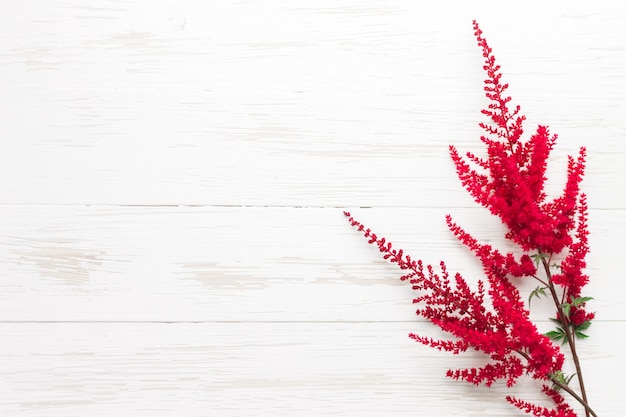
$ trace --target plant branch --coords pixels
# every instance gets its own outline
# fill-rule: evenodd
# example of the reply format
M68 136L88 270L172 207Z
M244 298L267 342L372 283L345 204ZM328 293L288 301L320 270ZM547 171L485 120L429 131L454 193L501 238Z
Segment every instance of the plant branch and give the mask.
M549 262L544 258L542 258L542 262L548 281L548 287L558 312L559 319L564 330L569 347L572 354L572 358L576 369L576 374L580 387L582 398L577 395L569 388L564 390L571 395L580 403L585 407L585 413L586 417L591 415L596 416L592 409L589 407L579 358L577 354L575 342L575 335L572 334L570 321L563 308L563 303L560 302L557 292L551 277ZM563 384L554 383L563 389Z
M582 398L566 384L552 377L550 380L552 383L568 393L582 405L585 409L586 415L591 416L597 417L597 414L591 408L583 398Z

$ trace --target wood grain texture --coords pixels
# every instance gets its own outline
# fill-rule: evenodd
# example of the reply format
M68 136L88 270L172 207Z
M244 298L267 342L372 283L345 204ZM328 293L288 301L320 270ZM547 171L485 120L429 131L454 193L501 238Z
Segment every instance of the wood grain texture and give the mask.
M146 416L184 415L189 416L289 416L293 415L382 416L446 415L457 416L512 415L511 408L504 399L506 387L480 388L444 379L445 369L480 363L482 359L474 355L452 356L417 345L407 337L409 323L375 323L170 323L110 323L0 324L3 340L0 353L12 366L1 368L0 375L6 383L0 403L4 414L54 417L123 415ZM626 331L622 322L617 324L599 323L590 341L582 347L591 396L598 405L598 415L618 415L626 404L618 384L603 384L616 365L605 360L608 355L615 358L622 354L622 348L616 344L600 344L595 332ZM536 400L537 390L530 381L523 381L512 392Z
M380 255L345 219L339 208L170 207L0 206L0 274L3 278L0 302L0 317L6 320L65 321L85 320L212 321L363 321L413 320L412 293L408 286L399 281L400 270L382 260ZM444 259L453 271L461 272L471 282L482 276L481 266L445 228L445 209L423 208L354 208L353 214L399 246L434 266ZM593 253L589 257L589 272L594 279L590 285L601 320L626 319L620 301L611 293L603 293L602 288L620 288L621 276L605 272L605 266L620 257L621 248L614 244L626 230L624 211L597 210L591 213ZM483 209L458 209L450 211L457 220L486 241L505 248L504 228ZM519 282L527 293L536 287L536 282ZM547 312L536 302L537 316L546 318Z
M626 405L619 389L625 369L622 349L614 336L626 331L620 271L625 224L626 86L626 12L615 2L526 1L523 5L489 0L423 2L356 0L302 2L95 0L25 0L0 7L0 416L287 416L352 415L509 416L516 412L503 401L504 387L487 390L444 379L445 369L480 363L481 358L448 356L417 346L405 336L409 331L434 332L414 317L410 290L340 214L346 208L397 245L434 264L444 258L452 268L475 280L481 269L445 229L442 217L448 212L483 239L501 246L501 226L473 203L459 185L447 154L448 144L479 152L482 97L481 57L471 33L471 20L477 18L495 51L514 100L527 116L527 135L539 124L548 124L560 137L551 159L549 192L561 189L567 158L585 144L589 157L585 187L591 208L590 293L599 316L582 348L591 398L601 417L618 416ZM541 328L549 326L547 309L538 304L531 310ZM537 389L524 383L517 392L532 399ZM525 295L533 285L521 283Z
M597 11L571 3L530 1L514 12L487 0L481 7L460 2L439 2L435 5L409 5L402 1L381 2L323 1L301 6L289 1L255 2L224 2L212 6L200 1L166 2L94 0L86 7L83 2L53 0L38 8L33 0L14 5L0 17L4 35L0 41L3 112L1 131L0 177L12 179L1 183L1 203L52 204L106 204L325 205L432 206L472 203L454 180L446 149L451 142L464 149L478 149L480 110L483 106L481 56L471 34L471 18L479 18L497 53L514 97L527 112L529 131L538 123L548 124L561 138L554 160L556 174L564 172L564 157L582 144L589 146L589 191L595 207L623 207L625 202L609 192L626 176L621 139L625 133L622 65L626 58L622 25L624 13L609 6Z

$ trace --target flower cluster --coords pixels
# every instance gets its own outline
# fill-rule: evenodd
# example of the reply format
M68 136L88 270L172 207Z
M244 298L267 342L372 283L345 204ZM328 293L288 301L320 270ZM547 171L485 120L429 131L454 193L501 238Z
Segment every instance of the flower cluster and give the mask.
M384 237L379 237L351 216L350 212L344 212L352 225L364 234L370 244L375 244L387 260L398 265L405 272L401 279L409 281L418 295L413 301L418 307L416 313L453 336L453 340L438 340L413 334L409 337L425 345L456 354L471 349L484 353L489 359L485 366L447 371L447 376L476 384L492 385L496 380L504 380L510 387L524 374L545 383L543 393L554 402L553 408L532 404L514 397L506 397L510 403L529 414L540 417L576 417L575 413L559 392L564 391L582 405L587 417L596 415L588 404L579 360L575 347L575 339L587 337L582 331L589 327L594 315L586 310L586 304L591 298L582 296L582 290L589 278L584 272L586 256L588 252L587 202L580 188L585 166L586 150L581 147L578 156L568 158L567 177L562 194L550 199L545 191L547 162L557 138L546 126L540 126L528 140L522 140L524 116L520 114L520 106L510 107L511 97L504 95L509 85L502 83L500 70L478 24L474 21L474 33L484 58L484 69L487 74L484 90L490 104L482 112L492 122L479 124L486 133L480 138L486 147L486 158L468 152L463 157L453 145L448 149L461 183L476 201L500 219L507 229L505 237L519 247L518 252L503 253L489 245L481 243L446 215L448 229L480 260L486 279L479 281L474 291L458 273L451 277L443 261L438 270L396 249ZM531 321L528 308L513 282L512 277L534 279L540 284L530 297L545 296L554 302L556 331L541 334ZM568 345L576 368L576 374L567 377L562 370L565 358L556 340ZM574 375L579 383L580 395L569 385Z
M485 59L484 69L489 77L485 82L486 97L492 101L483 113L491 118L493 124L479 124L489 135L480 137L487 147L487 159L482 158L467 152L467 160L461 157L454 146L450 146L450 153L462 184L478 203L489 209L491 213L501 218L509 229L507 237L526 251L535 250L545 253L559 253L573 243L571 233L575 225L575 219L581 198L579 186L585 167L585 148L581 148L578 158L569 157L568 176L563 195L553 200L548 200L545 191L547 161L558 135L550 135L548 127L540 126L527 142L520 140L525 117L520 115L520 105L511 111L508 105L512 98L504 94L509 85L501 83L500 66L495 63L495 59L479 27L475 22L475 34ZM470 163L474 164L479 170L473 168Z
M436 340L414 334L409 336L422 344L457 354L472 348L488 355L492 360L483 367L447 371L447 376L476 384L484 383L489 386L498 379L505 379L508 386L512 386L522 374L531 374L538 379L546 379L549 374L556 372L562 368L564 357L558 346L554 345L547 336L540 334L531 319L518 290L507 278L510 265L515 269L536 269L532 261L528 264L524 258L519 264L511 254L505 256L488 245L481 245L473 241L474 249L479 252L487 277L488 291L483 281L478 281L478 288L474 292L458 272L451 280L445 264L441 262L439 275L431 265L425 266L421 260L414 260L402 251L394 249L391 243L377 236L351 216L349 212L345 212L352 226L363 232L370 243L377 245L384 258L397 265L406 272L400 279L408 280L419 294L413 301L418 307L416 313L457 338L456 340ZM459 234L465 233L456 225L452 225ZM472 239L466 233L462 239Z

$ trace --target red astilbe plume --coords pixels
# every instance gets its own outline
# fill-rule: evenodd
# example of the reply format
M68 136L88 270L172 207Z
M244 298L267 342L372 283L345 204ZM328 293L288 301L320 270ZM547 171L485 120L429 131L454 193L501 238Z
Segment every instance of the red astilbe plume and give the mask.
M489 356L491 361L483 367L447 371L447 377L464 380L477 385L483 383L488 386L501 379L511 387L522 374L529 374L538 379L547 380L547 375L559 371L563 364L564 358L558 346L553 345L549 338L539 333L536 327L530 320L528 312L518 290L506 277L508 273L507 265L515 265L520 268L526 268L508 256L504 256L488 245L477 245L477 250L481 252L485 261L484 266L489 286L486 291L484 281L478 281L478 289L474 292L458 272L451 280L444 261L440 263L440 273L436 273L431 265L425 266L421 260L413 260L401 250L393 249L391 243L373 233L345 212L352 226L363 232L369 243L377 245L384 258L400 267L405 273L400 280L408 280L419 294L413 301L418 307L416 313L457 338L456 340L437 340L412 334L411 338L425 345L457 354L472 348Z
M575 413L558 391L565 391L584 407L586 416L597 416L588 404L574 339L588 337L580 331L588 328L595 314L585 311L585 305L591 298L582 296L582 290L589 278L584 272L588 247L587 202L580 188L585 166L586 150L582 146L577 157L568 157L567 178L561 195L550 199L545 191L547 162L557 138L546 126L539 126L527 141L522 140L524 116L520 114L520 106L510 107L511 97L505 95L508 85L501 82L501 71L478 25L474 20L474 33L484 58L484 69L487 74L484 90L490 104L482 113L490 118L491 123L479 123L485 134L480 139L486 146L486 158L468 152L462 157L454 145L448 148L462 185L476 201L500 219L508 229L504 237L519 246L518 252L503 253L489 245L481 243L446 215L448 230L480 260L486 279L479 281L474 291L459 273L451 277L443 261L438 270L396 249L384 238L379 237L345 211L350 224L364 234L370 244L375 244L385 259L398 265L405 273L400 279L409 281L418 295L413 301L418 307L416 313L452 336L452 340L438 340L414 334L409 337L427 346L457 354L472 349L486 355L488 361L484 366L446 371L449 378L490 386L497 380L504 380L510 388L523 374L553 386L545 385L543 392L554 404L552 408L534 404L509 396L507 401L524 412L540 417L576 417ZM529 309L511 279L525 277L536 280L541 284L530 296L546 296L554 301L557 330L542 335L530 319ZM562 370L565 357L556 341L568 344L576 370L574 375L566 376ZM579 383L580 395L568 384L575 375Z
M450 146L450 153L462 184L478 203L489 209L491 213L499 217L509 229L507 236L524 250L538 250L544 253L559 253L572 243L570 232L574 229L580 190L579 186L585 167L585 148L581 148L578 158L569 157L567 182L562 195L548 202L545 190L547 160L558 136L550 134L547 126L540 126L527 142L520 141L525 117L519 114L520 106L511 111L509 107L511 97L505 95L508 85L501 82L500 66L495 63L495 58L478 25L474 22L475 35L482 50L485 63L483 67L488 76L485 85L486 96L491 102L483 113L491 118L492 124L479 123L488 135L480 138L487 147L488 159L482 159L471 153L466 154L467 159L462 158L454 146Z

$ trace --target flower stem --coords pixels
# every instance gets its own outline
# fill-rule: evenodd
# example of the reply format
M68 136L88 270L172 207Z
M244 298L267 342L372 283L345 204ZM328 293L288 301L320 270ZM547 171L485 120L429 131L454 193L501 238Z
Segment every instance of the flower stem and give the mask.
M597 417L597 415L590 407L584 399L582 398L566 384L563 383L555 378L551 378L552 383L565 391L569 394L575 399L585 408L585 412L587 416L592 416Z
M549 289L558 312L558 316L566 336L567 342L570 348L572 354L572 358L576 369L576 374L579 384L582 398L575 393L569 386L560 382L553 378L552 382L567 392L581 404L585 409L585 416L589 417L592 415L597 417L594 411L589 407L579 358L577 354L575 342L575 336L572 332L569 320L563 309L563 303L560 302L557 292L551 277L552 277L548 260L542 257L542 263L547 276Z

